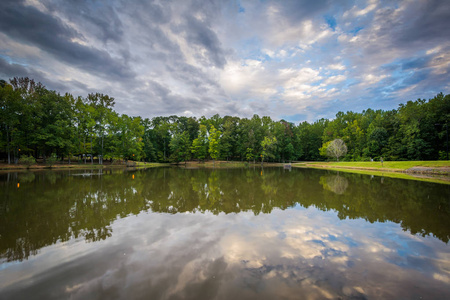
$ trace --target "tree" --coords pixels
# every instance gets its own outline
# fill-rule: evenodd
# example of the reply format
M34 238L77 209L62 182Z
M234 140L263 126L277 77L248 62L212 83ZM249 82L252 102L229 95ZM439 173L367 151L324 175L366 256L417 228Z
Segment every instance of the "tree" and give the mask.
M143 146L142 137L144 133L144 126L141 125L141 117L130 117L124 114L119 118L118 122L120 130L119 133L119 147L122 158L127 161L128 159L135 160L140 160L143 153Z
M87 98L87 102L92 105L95 109L96 113L95 117L96 123L96 128L97 132L100 137L100 149L101 147L100 154L99 163L101 164L103 163L104 147L104 136L106 129L105 123L108 114L112 112L112 107L115 105L114 98L98 93L90 93Z
M298 140L298 147L297 151L301 159L308 161L321 160L321 155L319 149L323 143L322 138L325 130L328 125L329 121L326 119L321 119L311 124L305 121L299 124L295 129L295 134ZM322 155L326 157L326 154Z
M169 144L172 153L170 157L171 161L176 162L185 161L189 159L190 157L190 144L189 135L188 131L184 131L181 133L175 134L173 138L171 140Z
M95 123L94 116L95 112L95 108L91 105L86 102L82 97L78 97L75 103L75 122L77 130L79 145L78 153L83 154L84 160L85 165L88 152L88 148L90 148L91 163L93 163L92 138L93 138ZM90 142L88 141L90 137Z
M383 156L387 156L383 154L384 148L387 144L388 140L388 133L386 129L384 128L377 127L372 130L371 130L369 135L368 136L368 140L367 147L365 151L366 156L374 157Z
M347 151L347 147L344 141L340 139L335 139L329 144L327 148L327 152L328 156L332 157L336 157L337 161L339 161L339 157L346 155Z
M263 141L261 143L262 150L261 155L261 163L262 165L265 157L269 158L273 158L274 156L275 146L277 142L277 141L276 137L268 138L270 137L265 136Z
M199 134L197 138L193 140L192 146L191 148L191 152L194 158L198 159L203 161L206 157L208 144L207 143L207 130L205 125L200 125L199 130Z
M142 121L142 125L144 128L143 142L144 144L143 149L144 153L144 157L146 161L157 161L156 151L152 140L152 130L150 129L151 123L149 119L145 119Z
M11 162L11 147L13 143L12 135L17 124L19 124L19 116L21 109L20 105L19 94L15 91L13 89L12 85L4 84L3 87L0 87L0 124L2 131L4 135L2 144L6 145L5 149L7 153L8 160L8 164L12 163Z
M255 151L251 148L247 148L246 151L246 156L245 154L246 160L250 162L252 160L254 160L255 156L253 153Z
M223 134L220 140L220 154L222 158L227 160L235 155L236 149L236 142L238 138L236 130L237 126L238 118L236 117L225 116L223 119L224 123L222 129Z
M151 122L152 124L153 130L152 130L154 138L152 139L154 143L156 150L157 156L159 161L166 162L168 155L170 158L170 153L168 153L167 149L170 142L171 136L171 129L172 125L170 122L171 117L154 117Z
M219 143L221 135L222 134L221 131L215 129L214 125L211 125L211 128L209 134L209 153L210 155L213 160L213 164L215 164L215 160L219 157Z

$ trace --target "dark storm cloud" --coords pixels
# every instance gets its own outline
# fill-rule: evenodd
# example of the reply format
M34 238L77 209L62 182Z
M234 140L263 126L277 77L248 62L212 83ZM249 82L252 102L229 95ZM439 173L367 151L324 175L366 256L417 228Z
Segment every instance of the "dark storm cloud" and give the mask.
M147 26L150 24L164 24L170 22L172 13L170 5L166 5L162 6L154 1L141 0L137 1L133 1L133 5L129 5L129 1L124 0L120 2L120 9L127 12L128 14L132 15L135 20L141 22L142 26Z
M89 31L89 33L93 34L100 40L104 42L111 40L117 42L121 42L124 31L122 23L110 1L95 1L95 2L83 0L73 1L62 1L46 0L44 2L47 9L52 12L56 12L64 14L68 19L68 20Z
M59 82L49 78L43 73L32 68L23 66L19 64L11 63L8 62L1 57L0 58L0 78L8 82L8 81L14 77L27 77L33 79L37 82L41 82L43 85L52 90L63 91L69 90L71 85L73 85L85 90L87 87L79 81L73 80L67 83Z
M187 96L172 90L172 88L152 80L147 80L145 83L146 88L133 93L133 100L126 103L117 103L116 107L127 111L127 114L144 116L142 113L151 109L153 115L162 115L166 116L171 115L185 115L187 111L194 113L197 116L206 115L210 111L214 111L214 108L218 106L219 101L210 97L205 96L193 97ZM149 101L151 101L151 105L149 105Z
M184 34L186 38L186 40L189 44L199 46L207 51L208 61L218 68L223 68L226 62L225 52L222 48L221 43L214 31L210 28L208 24L195 18L189 14L185 15L185 20L182 26L173 27L174 32L180 32ZM199 54L196 59L202 60L202 58Z
M46 14L31 6L25 6L22 1L17 1L4 6L0 11L0 27L3 33L7 34L10 38L24 42L35 46L53 55L57 58L65 62L89 72L103 76L107 75L115 79L124 78L129 78L134 76L133 72L124 63L112 58L107 52L96 49L92 47L82 45L71 41L74 37L82 40L83 36L75 30L66 25L59 19L53 16Z
M404 28L393 37L399 41L397 42L406 44L415 43L438 42L447 41L450 33L450 1L432 0L427 1L421 1L415 5L411 5L405 13L404 19L402 25Z
M0 58L0 79L2 79L6 80L11 78L12 77L30 77L34 78L39 77L44 77L42 73L36 72L32 72L24 66L17 64L8 62L1 57Z
M323 12L329 8L330 2L329 0L317 0L313 1L307 0L291 0L287 1L274 2L282 13L282 15L288 18L293 22L300 21L310 18L315 15Z
M140 43L144 47L142 56L151 55L150 57L141 57L141 59L150 59L158 61L162 60L169 62L173 62L182 60L182 53L180 49L179 45L170 40L164 32L157 26L147 25L146 30L136 34L140 39ZM135 55L139 55L136 52Z
M399 11L396 7L382 7L377 10L372 23L377 25L377 29L371 32L371 37L374 43L371 46L370 51L375 52L380 51L380 47L404 49L411 51L417 50L421 48L428 48L434 44L438 43L447 43L450 32L450 1L438 1L433 0L429 1L418 1L413 5L405 5L404 9Z
M174 77L194 87L213 86L219 88L219 85L200 69L191 65L184 63L179 64L172 66L167 66L167 70L174 75Z

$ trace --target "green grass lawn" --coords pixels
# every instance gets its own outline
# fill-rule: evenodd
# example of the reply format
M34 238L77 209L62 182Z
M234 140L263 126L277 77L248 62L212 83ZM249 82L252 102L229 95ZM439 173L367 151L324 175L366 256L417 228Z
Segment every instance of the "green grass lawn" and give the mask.
M309 162L293 164L294 167L308 167L313 168L328 169L337 171L379 176L424 181L447 184L450 184L449 176L444 173L440 175L431 175L421 176L405 173L403 172L413 167L428 167L433 168L446 167L450 167L450 161L389 161L382 164L379 162Z
M413 167L429 167L433 168L444 167L450 167L450 161L385 161L382 165L380 161L376 162L320 162L308 163L308 165L326 165L332 167L341 167L360 168L381 169L406 170Z
M134 162L136 167L145 167L149 168L154 167L160 167L169 166L171 165L167 163L163 163L147 162L136 162L138 161Z
M437 175L429 176L420 176L420 177L406 173L396 172L390 172L373 170L355 169L339 169L335 168L331 170L340 172L344 172L360 174L365 175L372 175L381 177L385 177L403 179L411 180L422 181L437 183L450 185L450 181L448 180L448 176L435 176Z

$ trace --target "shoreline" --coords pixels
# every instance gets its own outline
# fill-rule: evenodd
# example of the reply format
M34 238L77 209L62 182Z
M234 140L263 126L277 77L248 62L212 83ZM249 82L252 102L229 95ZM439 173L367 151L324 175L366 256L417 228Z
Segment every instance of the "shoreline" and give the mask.
M339 172L344 172L365 175L369 175L386 177L430 182L444 184L450 184L450 163L446 166L439 166L431 167L417 166L405 169L397 168L383 168L381 167L377 168L369 167L341 166L332 165L337 163L323 162L306 162L304 163L293 163L291 167L300 168L309 168L334 171ZM344 164L347 162L341 162Z
M403 162L384 162L389 165L381 168L381 166L373 167L375 163L367 162L299 162L290 164L294 168L308 168L352 173L364 175L369 175L431 182L445 184L450 184L450 162L443 161L435 162L422 162L407 161ZM230 168L261 167L261 162L225 161L217 161L214 163L210 161L199 162L195 161L187 161L186 163L182 162L178 164L164 163L152 163L136 162L125 164L106 164L102 165L96 164L58 164L50 166L38 164L29 166L23 165L14 165L0 164L0 172L15 172L32 171L82 169L140 169L164 167L174 167L190 169L215 168L219 169ZM263 167L283 167L285 163L271 163L265 162ZM400 165L400 167L390 167L389 164L396 165ZM416 166L406 168L405 166L416 165ZM351 166L351 164L356 164L360 166ZM360 165L367 165L365 167Z
M386 172L396 173L413 174L417 174L438 175L445 175L450 176L450 167L415 167L408 169L384 168L359 167L345 166L339 166L327 165L312 163L297 163L292 165L292 167L302 167L322 169L334 169L357 170L365 171Z
M105 164L101 165L97 164L80 164L76 163L72 164L65 164L45 165L37 164L29 166L16 164L10 164L12 165L4 164L0 164L0 171L19 171L28 170L32 171L43 170L54 170L77 169L96 169L119 168L142 168L165 167L170 166L170 164L164 163L147 163L139 162L135 164Z

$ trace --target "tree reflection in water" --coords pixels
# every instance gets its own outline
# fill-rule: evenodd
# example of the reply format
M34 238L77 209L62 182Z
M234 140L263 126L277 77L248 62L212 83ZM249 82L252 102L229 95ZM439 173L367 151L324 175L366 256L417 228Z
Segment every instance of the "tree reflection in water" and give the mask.
M322 176L320 179L320 183L323 185L324 189L334 192L335 194L342 195L346 190L348 186L348 180L344 177L339 175L339 174L337 175L332 175Z

